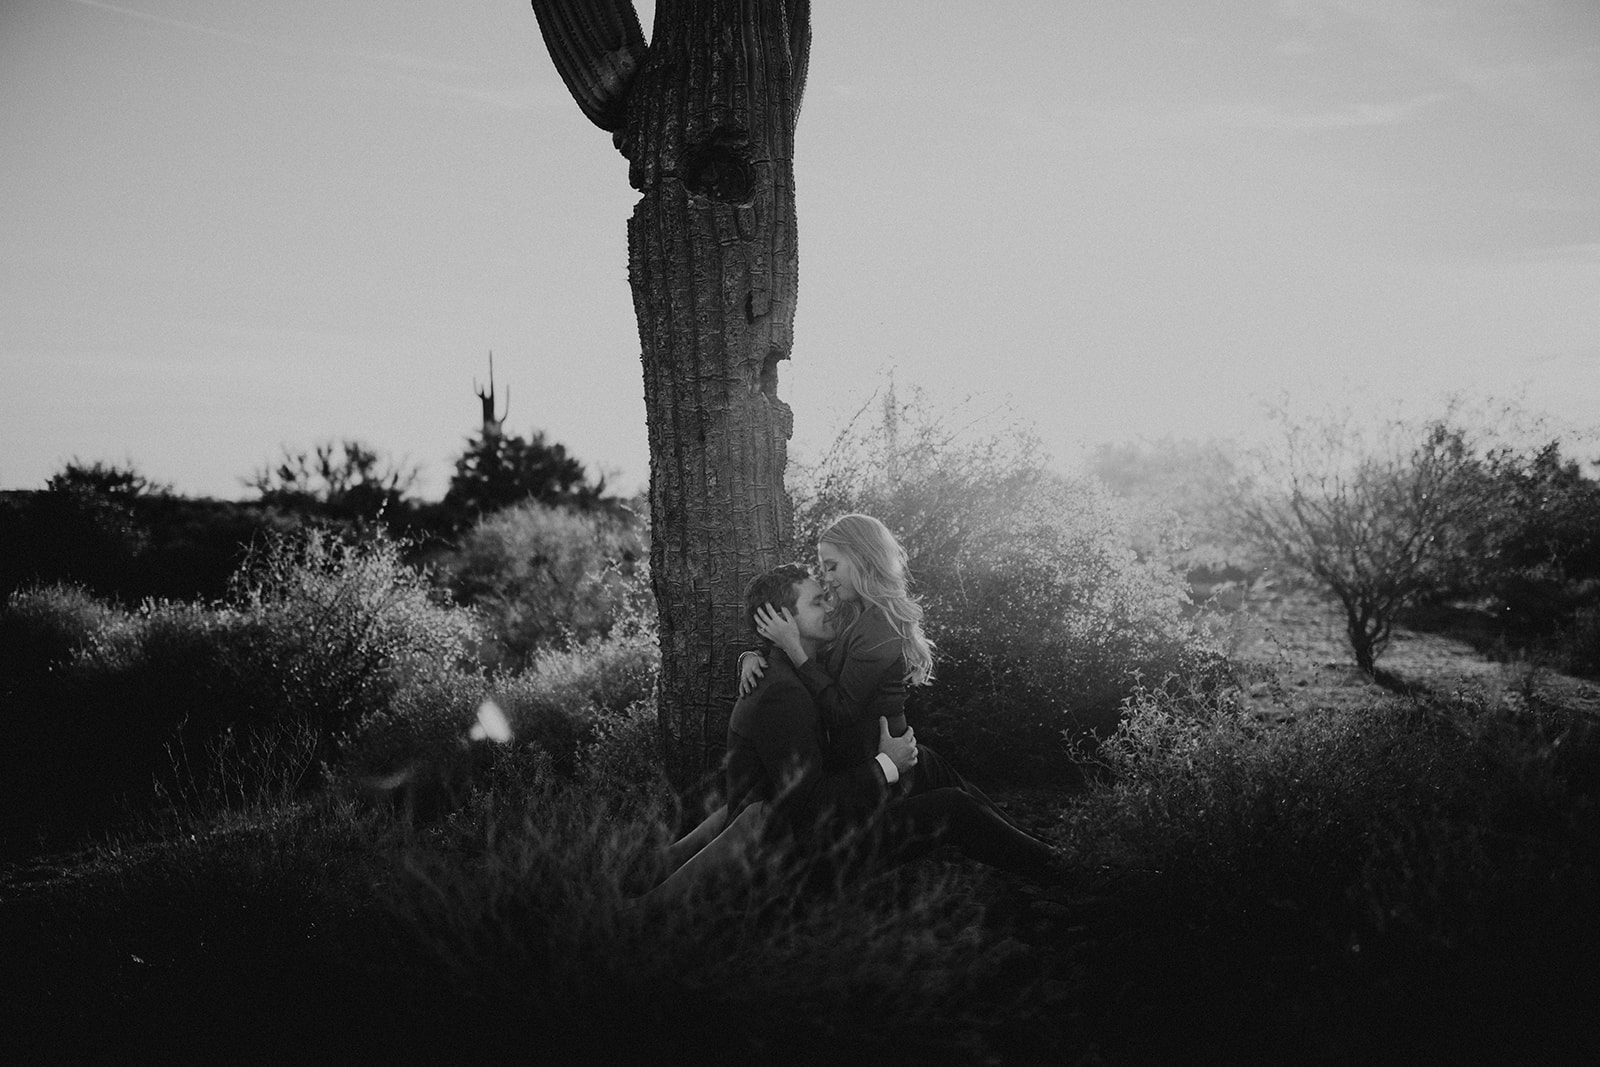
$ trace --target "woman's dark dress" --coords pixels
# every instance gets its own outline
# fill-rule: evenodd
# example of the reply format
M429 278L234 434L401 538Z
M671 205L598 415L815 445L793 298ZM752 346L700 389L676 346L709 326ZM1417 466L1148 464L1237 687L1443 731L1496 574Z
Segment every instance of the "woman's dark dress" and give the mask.
M905 733L906 669L901 638L882 609L869 605L848 629L823 653L823 663L813 656L797 670L800 678L817 703L828 735L827 759L832 767L849 766L877 755L880 717L887 718L891 736L899 737Z
M880 844L898 861L914 858L946 840L981 862L1027 874L1043 871L1051 859L1051 848L1019 827L978 788L963 778L931 747L918 744L918 765L889 790L890 802L875 825ZM906 669L902 640L881 608L870 605L824 654L824 664L812 656L796 672L819 706L827 735L823 765L834 772L873 759L878 750L880 716L888 720L889 734L898 737L905 733Z

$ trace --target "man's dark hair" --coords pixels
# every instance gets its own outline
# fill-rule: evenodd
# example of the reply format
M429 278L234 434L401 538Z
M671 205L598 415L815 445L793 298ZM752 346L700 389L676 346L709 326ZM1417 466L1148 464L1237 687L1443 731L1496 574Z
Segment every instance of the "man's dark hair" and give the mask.
M812 576L805 566L798 564L785 564L774 568L752 579L744 589L746 624L754 631L756 626L755 613L762 605L771 604L775 609L786 608L792 613L797 610L798 603L797 586Z

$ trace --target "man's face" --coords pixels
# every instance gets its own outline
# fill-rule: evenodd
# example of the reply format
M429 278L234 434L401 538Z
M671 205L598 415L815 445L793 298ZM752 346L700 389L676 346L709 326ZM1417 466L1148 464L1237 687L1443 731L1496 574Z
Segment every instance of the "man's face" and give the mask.
M815 579L808 578L796 586L797 603L794 615L801 638L824 643L832 640L836 633L830 611L830 606L826 592Z

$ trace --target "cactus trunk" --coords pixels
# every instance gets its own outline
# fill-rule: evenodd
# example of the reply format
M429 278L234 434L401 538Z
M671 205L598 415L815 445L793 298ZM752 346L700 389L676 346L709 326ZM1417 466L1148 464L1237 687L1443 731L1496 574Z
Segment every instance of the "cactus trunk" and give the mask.
M777 364L790 355L797 283L793 166L794 133L809 53L809 0L660 0L648 47L629 0L532 0L550 56L585 116L607 132L630 162L629 181L642 195L628 225L630 280L640 332L651 463L652 575L661 627L660 711L668 774L680 791L694 788L719 766L735 687L735 654L752 640L743 617L742 590L748 579L792 555L792 508L783 480L793 414L777 396Z
M792 506L783 482L792 412L776 395L776 364L790 355L797 280L792 154L798 80L790 60L788 5L770 0L661 0L649 54L634 88L623 146L631 159L630 182L643 194L629 222L629 274L640 331L651 462L652 574L660 615L662 654L660 703L669 777L687 789L719 765L734 689L736 655L752 641L743 617L742 588L750 577L792 555Z

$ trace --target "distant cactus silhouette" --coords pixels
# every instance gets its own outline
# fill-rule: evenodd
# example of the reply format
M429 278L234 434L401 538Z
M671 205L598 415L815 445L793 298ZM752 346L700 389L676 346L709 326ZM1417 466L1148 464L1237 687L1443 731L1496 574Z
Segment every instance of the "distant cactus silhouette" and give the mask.
M475 380L474 385L476 394L480 400L482 408L482 436L486 440L499 436L509 412L509 386L507 387L505 408L499 416L495 415L496 405L494 379L493 352L489 352L489 377L487 389L478 388Z

